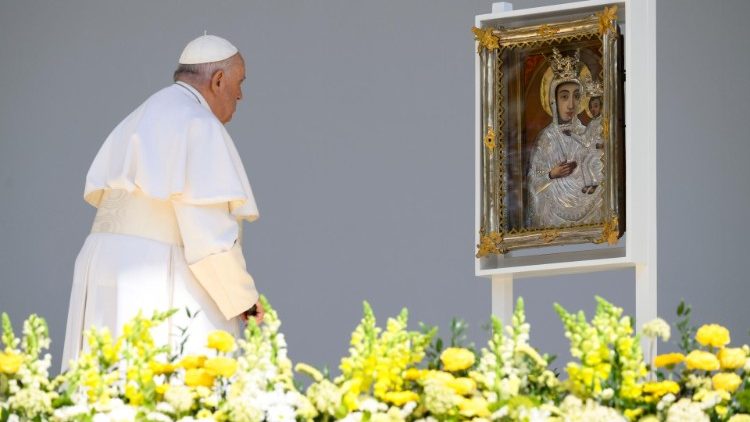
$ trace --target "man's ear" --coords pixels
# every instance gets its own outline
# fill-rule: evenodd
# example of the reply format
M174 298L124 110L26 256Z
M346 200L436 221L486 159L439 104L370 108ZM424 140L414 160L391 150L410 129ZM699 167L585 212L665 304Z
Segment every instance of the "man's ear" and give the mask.
M223 86L225 82L225 75L224 70L219 70L215 71L211 78L211 90L215 93L219 91Z

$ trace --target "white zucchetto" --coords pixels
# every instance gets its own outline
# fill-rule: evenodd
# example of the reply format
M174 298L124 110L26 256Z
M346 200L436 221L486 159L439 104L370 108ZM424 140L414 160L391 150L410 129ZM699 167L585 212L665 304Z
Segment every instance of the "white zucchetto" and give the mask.
M203 35L189 42L184 49L179 59L179 64L199 64L217 62L227 59L238 53L238 49L225 39L214 35Z

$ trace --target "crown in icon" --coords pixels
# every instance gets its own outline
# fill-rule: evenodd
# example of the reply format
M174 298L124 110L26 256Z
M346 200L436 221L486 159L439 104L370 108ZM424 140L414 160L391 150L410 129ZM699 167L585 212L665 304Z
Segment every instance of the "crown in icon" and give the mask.
M553 48L552 51L553 52L552 56L546 56L547 59L554 74L554 79L577 79L580 66L580 52L577 48L573 56L563 56L557 48Z
M589 75L581 81L584 87L586 94L590 97L601 97L604 92L603 85L601 81L594 81Z

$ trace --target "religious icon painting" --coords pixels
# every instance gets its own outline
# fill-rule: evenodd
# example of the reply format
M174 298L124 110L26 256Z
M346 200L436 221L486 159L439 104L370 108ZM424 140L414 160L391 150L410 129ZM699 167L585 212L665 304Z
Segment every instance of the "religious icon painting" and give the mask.
M474 28L479 58L479 145L481 190L480 231L477 257L504 253L516 249L591 242L615 245L625 230L624 199L624 124L622 40L617 21L617 6L610 6L591 16L520 27L500 27Z

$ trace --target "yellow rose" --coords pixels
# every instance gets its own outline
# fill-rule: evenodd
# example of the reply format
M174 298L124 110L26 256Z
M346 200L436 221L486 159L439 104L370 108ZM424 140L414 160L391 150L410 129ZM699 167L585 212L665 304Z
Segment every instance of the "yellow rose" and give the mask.
M409 402L416 402L419 400L419 396L415 393L411 391L400 391L398 392L388 392L383 396L384 400L393 404L397 406L401 406Z
M744 366L746 358L746 353L740 348L724 348L719 351L718 356L722 369L736 369L741 368Z
M220 357L211 358L206 360L204 364L205 369L210 375L217 376L230 377L236 372L238 364L234 359L220 356Z
M177 365L185 369L193 369L202 367L206 361L207 357L203 355L187 355L182 358Z
M696 334L696 339L702 346L722 347L730 342L730 333L725 327L715 324L706 324L699 328Z
M227 332L221 330L217 330L209 333L207 347L223 352L229 352L233 350L235 346L235 341L233 336Z
M655 367L668 367L676 365L684 361L686 357L680 353L668 353L666 354L662 354L655 357L654 362Z
M463 348L448 348L441 354L440 358L445 370L453 372L468 369L475 363L475 356L473 352Z
M209 373L203 368L199 368L195 369L188 369L185 374L185 383L187 386L194 387L201 386L205 387L209 387L213 386L214 380L214 376Z
M470 399L462 398L459 404L459 408L461 415L468 417L478 417L482 418L485 417L489 417L491 414L488 408L488 402L483 398L479 397L475 397Z
M654 382L650 382L646 383L643 387L643 392L656 396L660 397L670 393L675 395L679 393L680 389L679 385L673 381L666 380L664 381Z
M456 394L464 396L469 394L473 392L476 387L476 383L472 379L464 377L456 378L448 381L445 385L454 391Z
M0 372L8 374L15 374L20 368L23 362L23 355L18 354L11 352L0 352Z
M727 392L732 393L738 389L742 382L742 380L737 374L733 373L718 373L712 377L712 383L715 390L722 390Z
M694 350L687 355L686 360L686 365L689 370L699 370L710 371L717 370L721 367L718 358L711 353L699 350Z

